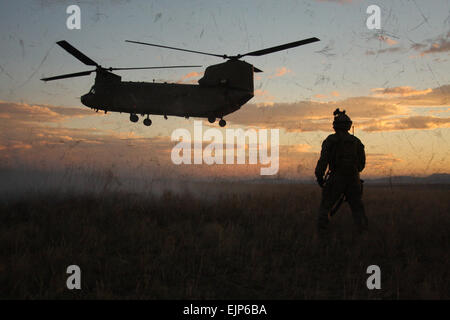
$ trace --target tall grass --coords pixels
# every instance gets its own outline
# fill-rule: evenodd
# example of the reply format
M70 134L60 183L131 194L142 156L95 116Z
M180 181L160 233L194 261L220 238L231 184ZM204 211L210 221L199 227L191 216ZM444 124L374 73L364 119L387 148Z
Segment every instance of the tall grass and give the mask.
M41 299L55 298L114 299L118 298L157 299L301 299L448 299L450 295L450 206L448 186L366 187L364 198L370 229L365 237L354 235L350 211L345 205L332 220L330 235L326 242L319 241L315 235L316 213L320 198L320 189L314 185L282 184L214 183L210 182L181 192L139 193L106 190L92 194L63 192L41 193L0 203L0 298ZM69 291L66 287L66 267L72 264L79 265L82 271L82 290ZM368 290L366 286L366 268L373 263L381 267L381 290Z

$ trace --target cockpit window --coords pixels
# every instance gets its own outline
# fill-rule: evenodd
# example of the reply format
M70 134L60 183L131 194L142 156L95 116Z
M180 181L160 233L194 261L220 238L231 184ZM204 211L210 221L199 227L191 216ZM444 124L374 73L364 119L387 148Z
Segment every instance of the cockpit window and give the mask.
M89 93L94 94L95 94L95 89L96 88L92 87Z

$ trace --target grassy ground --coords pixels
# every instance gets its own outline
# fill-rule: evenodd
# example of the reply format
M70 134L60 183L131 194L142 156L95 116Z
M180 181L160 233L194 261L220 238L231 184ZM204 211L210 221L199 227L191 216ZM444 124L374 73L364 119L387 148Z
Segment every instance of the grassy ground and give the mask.
M407 299L450 299L450 213L449 186L366 187L364 198L370 225L369 234L364 238L353 238L351 215L345 204L332 221L330 239L325 247L315 237L316 212L320 196L318 187L312 185L228 183L220 186L212 183L204 189L221 189L214 197L167 192L160 196L107 192L102 195L43 194L0 203L0 298L93 298L204 299ZM66 267L72 264L79 265L82 271L82 290L69 291L66 287ZM381 267L381 290L369 291L366 286L366 268L373 263Z

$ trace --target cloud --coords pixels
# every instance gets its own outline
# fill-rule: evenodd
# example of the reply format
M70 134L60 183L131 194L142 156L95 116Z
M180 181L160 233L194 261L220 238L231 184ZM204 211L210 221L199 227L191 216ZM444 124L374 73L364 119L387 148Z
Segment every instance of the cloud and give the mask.
M374 88L370 90L377 96L384 96L388 95L393 96L411 96L427 94L433 91L431 90L433 89L429 88L424 90L417 90L409 86L398 86L400 87L384 88Z
M285 67L280 67L282 68L277 68L275 72L267 77L267 79L271 79L281 77L287 74L292 72L293 71ZM259 77L258 81L259 80L261 79L261 76L256 75L255 78L256 80L256 77Z
M273 100L276 98L270 94L267 90L255 89L257 90L254 90L255 103L258 107L262 107L273 106L274 104Z
M275 74L274 77L280 77L288 73L289 73L293 72L291 70L286 68L287 67L282 67L277 69Z
M354 117L377 117L389 115L394 115L400 112L398 106L382 103L376 99L370 98L355 98L345 100L345 103L329 102L302 101L294 103L275 103L272 107L268 108L260 107L255 104L248 104L244 106L237 112L228 116L228 120L237 124L267 128L282 128L288 131L294 131L301 132L322 130L323 131L328 131L332 130L332 113L336 108L344 105L347 111Z
M96 115L89 109L81 107L65 107L42 105L32 105L24 103L19 103L0 101L0 119L5 119L16 120L21 122L25 122L29 121L34 122L59 122L71 118L78 118L80 117Z
M71 128L62 123L31 121L21 122L21 116L13 115L8 118L0 118L0 125L3 129L0 135L0 156L2 168L11 168L22 167L53 172L60 170L76 176L73 170L83 169L106 170L127 178L138 176L150 182L149 177L166 179L184 177L258 177L261 165L219 165L175 166L170 160L172 148L177 142L173 142L168 136L145 137L133 131L124 132L92 128ZM388 98L360 97L345 99L339 102L325 102L303 101L292 103L277 103L272 107L259 107L255 104L246 105L230 117L236 117L231 124L238 123L261 128L283 128L288 131L331 131L332 112L337 106L346 108L358 124L358 128L369 132L416 129L428 129L436 127L449 127L450 119L431 116L404 116L402 107L386 102L394 99L388 94ZM304 140L296 144L281 144L279 156L280 160L280 177L299 178L311 177L318 158L318 149L320 145L313 140ZM386 168L402 161L399 157L388 154L377 154L372 156L369 152L368 169L365 173L380 174ZM54 117L59 109L52 106L36 109L45 119ZM16 113L29 111L18 103ZM410 96L395 99L415 98L429 94ZM77 117L76 109L66 112ZM440 92L437 87L432 93Z
M260 89L256 89L255 91L254 89L254 96L256 97L263 96L269 93L265 90Z
M202 77L204 73L202 72L190 72L182 77L181 79L177 81L177 83L181 83L185 82L190 83L197 83L198 80L196 79L191 79L193 78L197 78ZM191 80L188 80L189 79ZM189 81L186 81L187 80Z
M366 55L376 55L388 53L393 53L400 52L404 50L404 48L400 46L398 46L392 47L400 42L397 41L392 38L397 38L397 36L389 34L386 32L382 30L379 31L374 33L368 33L367 40L370 41L376 41L378 45L384 46L384 44L386 44L390 47L378 49L372 49L366 50Z
M439 53L446 52L450 51L450 31L445 34L442 34L434 38L428 39L424 41L426 43L415 43L411 45L411 48L415 50L420 52L420 56L423 56L429 54Z
M425 94L422 94L402 97L394 98L390 99L394 103L412 106L447 106L450 102L450 85L444 85L439 87L431 89L431 91Z
M450 41L446 40L448 39L444 39L437 43L434 43L427 49L421 52L421 55L429 54L430 53L434 53L445 52L450 51Z
M401 47L389 47L391 48L387 48L374 51L375 50L367 50L365 54L368 55L375 55L387 53L394 53L399 52L403 50Z
M0 158L2 167L18 167L22 166L36 169L57 170L69 167L80 168L95 168L102 169L114 166L116 172L127 173L139 172L143 174L154 175L163 173L162 164L170 162L170 150L174 144L169 137L157 137L145 138L133 132L119 132L89 128L84 129L45 125L28 122L19 124L17 120L1 120L0 125L6 129L0 136Z
M312 97L319 99L325 99L329 97L339 97L340 95L338 91L332 91L329 96L326 94L316 94Z
M0 158L5 159L7 158L14 159L14 155L25 153L32 156L27 157L22 155L19 159L28 159L29 162L33 162L33 156L37 159L51 157L48 151L48 147L53 148L59 145L63 145L71 148L78 145L81 142L92 144L98 143L100 130L94 129L78 129L65 127L65 121L71 119L95 115L98 114L86 108L53 106L49 105L38 105L0 101L0 126L2 129L0 136ZM57 162L58 156L53 159Z
M415 43L411 45L411 48L415 50L420 50L425 48L428 46L425 44Z
M450 127L450 118L444 118L429 116L409 116L411 117L401 118L380 120L370 121L370 123L363 123L363 130L368 132L381 131L408 130L415 129L427 129L442 128L446 128Z
M0 151L4 150L21 149L28 149L32 148L32 145L19 141L9 140L11 141L2 142L7 144L3 145L0 145Z
M383 35L379 35L378 38L381 41L391 46L396 44L399 42L395 40L394 40L387 36Z
M367 131L418 129L431 129L437 127L447 127L447 122L441 118L435 117L419 119L410 108L415 107L448 106L450 94L450 84L433 89L417 89L407 86L403 86L392 88L376 88L372 90L376 94L372 96L351 97L338 101L300 101L292 103L275 103L269 108L261 107L256 104L246 104L237 112L227 116L227 120L235 124L265 128L278 128L293 132L322 131L332 131L332 112L337 108L345 109L360 129Z

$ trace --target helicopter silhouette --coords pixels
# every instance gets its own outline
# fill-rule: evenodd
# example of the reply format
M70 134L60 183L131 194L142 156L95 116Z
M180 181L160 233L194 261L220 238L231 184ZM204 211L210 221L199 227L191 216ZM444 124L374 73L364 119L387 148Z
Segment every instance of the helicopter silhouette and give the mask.
M58 45L86 65L95 66L93 70L55 76L41 79L43 81L49 81L89 75L94 72L96 73L95 82L88 93L81 97L82 104L92 109L99 110L124 113L130 113L130 121L135 122L139 120L138 114L146 117L143 121L144 125L151 126L149 115L163 115L166 120L169 116L207 118L210 123L214 123L218 118L221 128L227 124L223 117L237 110L254 96L254 73L263 71L240 59L246 56L260 56L315 42L320 40L314 37L264 49L232 56L216 54L129 40L127 42L218 57L228 60L225 62L213 65L207 67L202 78L198 80L198 84L190 84L122 81L120 76L111 71L122 70L155 69L201 67L196 65L188 66L170 66L123 68L104 68L64 40L56 42Z

